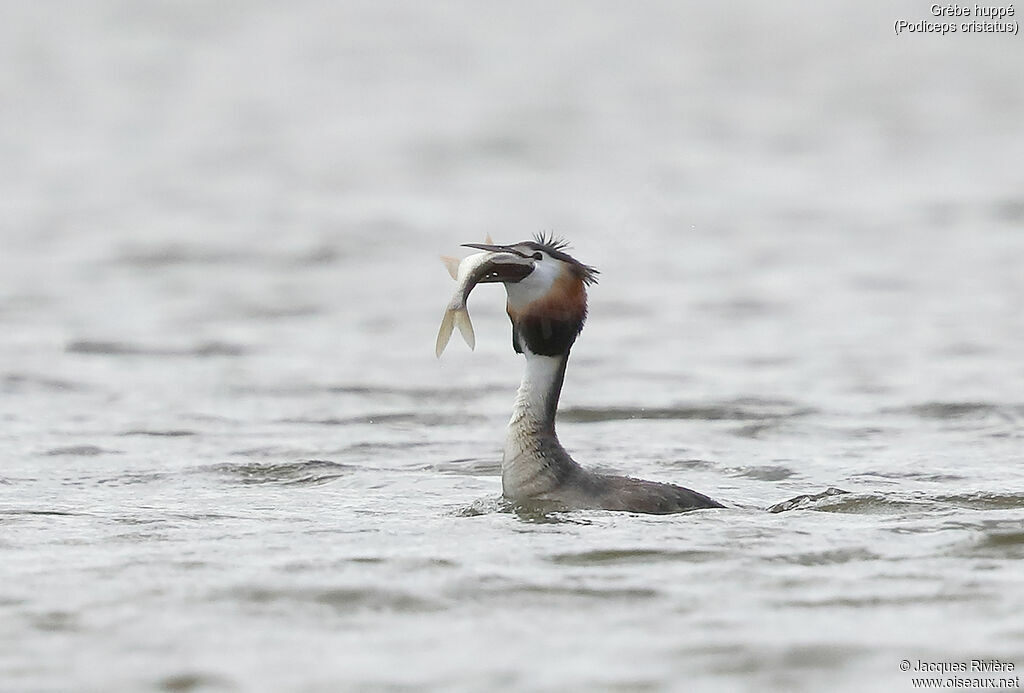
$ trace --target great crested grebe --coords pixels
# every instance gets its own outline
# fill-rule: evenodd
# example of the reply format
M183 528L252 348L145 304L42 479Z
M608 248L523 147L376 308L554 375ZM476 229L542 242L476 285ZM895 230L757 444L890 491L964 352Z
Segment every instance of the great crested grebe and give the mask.
M556 412L571 347L582 330L587 314L586 286L596 283L597 270L566 254L566 241L537 234L535 240L506 245L468 243L463 246L485 251L467 258L461 263L445 258L453 277L460 281L458 290L447 310L438 336L437 355L441 354L456 325L472 348L473 334L465 306L465 299L476 283L503 282L507 292L507 312L512 324L512 344L515 351L525 356L526 369L514 403L501 463L503 495L514 502L538 501L566 508L595 508L630 512L664 514L724 506L703 494L676 485L588 471L575 462L559 442L555 430Z

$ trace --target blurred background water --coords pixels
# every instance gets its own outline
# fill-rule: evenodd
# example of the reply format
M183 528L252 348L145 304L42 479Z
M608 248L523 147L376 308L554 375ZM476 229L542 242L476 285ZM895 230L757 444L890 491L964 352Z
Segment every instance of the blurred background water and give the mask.
M2 2L0 65L0 689L7 691L331 691L351 689L911 690L899 661L999 658L1024 666L1024 454L1024 64L1020 39L1006 35L894 36L895 19L928 19L928 3L695 3L133 2ZM453 344L440 362L433 357L434 334L453 285L436 257L490 233L499 243L523 240L544 229L568 236L578 258L603 270L562 394L561 439L580 461L595 468L680 483L731 504L728 510L657 518L591 511L539 517L508 512L498 503L500 444L522 362L511 351L501 289L481 286L471 301L479 346ZM768 505L833 487L847 491L768 514Z

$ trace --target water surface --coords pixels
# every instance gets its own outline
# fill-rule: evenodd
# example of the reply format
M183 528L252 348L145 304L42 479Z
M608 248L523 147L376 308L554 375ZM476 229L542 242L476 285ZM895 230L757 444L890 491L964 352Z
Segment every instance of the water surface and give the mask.
M0 607L0 689L16 691L642 690L911 690L899 661L997 658L1024 666L1024 360L1024 94L1019 40L1005 36L893 37L896 15L923 17L928 8L866 2L841 14L796 3L744 3L724 9L678 3L525 5L331 3L147 4L109 1L84 4L7 3L0 42L7 107L0 109ZM481 286L470 301L479 342L474 353L455 341L437 362L433 336L453 285L436 256L490 233L501 243L522 240L543 229L568 235L579 258L602 269L587 327L574 350L563 395L560 437L577 459L593 468L688 485L731 505L725 510L656 518L595 511L547 513L511 509L500 501L500 441L522 365L510 348L501 288Z

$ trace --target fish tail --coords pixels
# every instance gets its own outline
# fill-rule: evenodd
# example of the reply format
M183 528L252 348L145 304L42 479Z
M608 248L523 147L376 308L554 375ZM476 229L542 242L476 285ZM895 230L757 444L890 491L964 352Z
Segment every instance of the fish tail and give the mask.
M454 320L455 324L459 329L464 339L471 350L475 349L475 334L467 308L465 306L460 309L456 310L454 314Z
M455 327L458 328L464 339L471 349L475 349L475 335L468 311L465 306L458 308L450 308L446 310L441 322L436 342L435 353L438 358L443 354L451 338Z
M435 351L436 357L440 358L450 340L454 327L454 316L456 311L450 309L446 310L442 319L437 337Z

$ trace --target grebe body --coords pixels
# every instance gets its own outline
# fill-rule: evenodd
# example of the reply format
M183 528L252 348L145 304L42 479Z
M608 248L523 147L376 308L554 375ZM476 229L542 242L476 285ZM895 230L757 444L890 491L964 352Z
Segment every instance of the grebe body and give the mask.
M507 311L512 327L512 348L525 357L526 366L509 421L502 461L502 495L515 502L544 502L567 508L595 508L629 512L662 514L725 506L705 495L677 485L593 472L581 467L560 444L555 429L557 409L572 346L582 330L587 314L587 286L596 282L597 270L566 254L566 242L538 235L534 240L507 246L489 244L464 244L492 255L463 262L483 277L480 282L503 282L507 293ZM452 325L441 324L446 344ZM462 294L462 309L470 288Z

